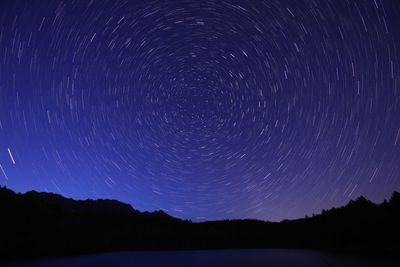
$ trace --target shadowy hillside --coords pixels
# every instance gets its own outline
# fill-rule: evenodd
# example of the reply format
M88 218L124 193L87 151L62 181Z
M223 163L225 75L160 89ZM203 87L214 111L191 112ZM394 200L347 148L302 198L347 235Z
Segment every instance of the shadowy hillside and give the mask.
M162 211L150 212L139 212L127 204L112 200L72 200L56 194L31 191L24 194L17 194L6 188L0 188L0 260L57 256L125 250L182 249L258 248L294 248L363 251L400 251L400 193L394 192L390 200L377 205L362 197L350 202L346 206L325 211L314 217L276 223L253 220L231 220L194 223L172 217Z

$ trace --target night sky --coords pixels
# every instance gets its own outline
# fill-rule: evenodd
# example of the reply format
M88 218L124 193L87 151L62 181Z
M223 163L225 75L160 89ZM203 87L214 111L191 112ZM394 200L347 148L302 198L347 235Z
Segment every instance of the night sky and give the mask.
M129 203L139 210L163 210L174 216L196 221L231 218L255 218L274 221L301 217L343 204L361 195L377 202L389 197L394 190L400 190L400 0L386 0L232 1L210 0L154 1L96 0L34 1L0 0L0 184L20 192L32 190L53 192L77 199L110 198Z

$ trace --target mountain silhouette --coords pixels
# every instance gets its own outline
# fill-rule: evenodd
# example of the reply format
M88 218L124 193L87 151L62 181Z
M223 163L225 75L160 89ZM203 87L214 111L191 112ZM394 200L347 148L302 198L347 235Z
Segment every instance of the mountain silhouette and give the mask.
M9 189L0 187L0 261L25 258L52 257L126 250L219 249L248 248L281 248L387 252L400 251L400 193L394 192L389 200L377 205L363 197L351 201L345 206L328 210L323 210L321 214L306 218L279 222L268 222L250 219L213 221L197 223L172 217L163 211L141 212L129 205L115 200L73 200L57 194L31 191L23 194L16 193Z

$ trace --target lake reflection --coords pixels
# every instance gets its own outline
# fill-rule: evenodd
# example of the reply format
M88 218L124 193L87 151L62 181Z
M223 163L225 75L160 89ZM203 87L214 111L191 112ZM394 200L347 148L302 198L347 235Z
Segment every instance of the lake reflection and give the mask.
M254 266L308 266L306 267L321 266L347 266L351 267L358 266L400 266L399 256L393 255L389 256L385 255L355 255L339 254L305 250L283 250L262 249L258 250L240 250L188 251L123 252L74 257L68 258L9 264L5 266L40 267L99 267L112 266L131 267L147 266L145 267L158 266L212 267L215 266L243 266L247 267Z

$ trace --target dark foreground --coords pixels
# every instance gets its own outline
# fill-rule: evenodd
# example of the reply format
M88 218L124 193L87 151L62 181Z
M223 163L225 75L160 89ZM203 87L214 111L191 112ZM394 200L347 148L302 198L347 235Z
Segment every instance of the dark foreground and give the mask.
M241 220L195 223L174 218L161 211L150 213L137 211L129 205L113 200L91 200L79 201L68 199L56 194L30 192L23 194L17 194L7 188L0 188L0 262L47 257L59 257L83 254L96 254L115 251L148 250L197 250L259 248L281 248L334 251L344 251L348 253L377 253L380 259L400 255L400 194L395 192L389 201L379 204L375 204L361 197L345 206L329 210L310 218L275 223L253 220ZM298 256L309 255L316 252L301 252ZM159 254L167 257L179 252L172 252L168 254ZM181 255L197 255L190 252ZM254 253L256 249L245 253ZM100 255L94 257L105 257L109 256ZM236 255L235 251L228 255ZM137 253L131 257L139 257ZM260 261L265 256L260 256Z
M400 256L390 255L352 255L336 253L327 253L318 251L298 250L275 250L271 249L255 250L239 250L187 251L165 251L143 252L130 252L112 253L48 260L13 263L4 266L6 267L107 267L111 266L120 267L145 267L171 266L178 267L182 266L201 267L227 266L234 267L270 266L279 267L293 266L300 267L327 267L331 266L366 267L379 267L383 266L388 267L397 267L400 263Z

